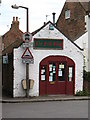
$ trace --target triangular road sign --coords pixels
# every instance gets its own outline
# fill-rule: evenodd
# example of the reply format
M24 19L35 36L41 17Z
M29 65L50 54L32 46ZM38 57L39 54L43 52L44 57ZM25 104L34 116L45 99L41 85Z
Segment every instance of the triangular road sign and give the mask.
M32 53L30 52L29 48L26 48L26 49L23 54L21 58L24 59L33 59Z

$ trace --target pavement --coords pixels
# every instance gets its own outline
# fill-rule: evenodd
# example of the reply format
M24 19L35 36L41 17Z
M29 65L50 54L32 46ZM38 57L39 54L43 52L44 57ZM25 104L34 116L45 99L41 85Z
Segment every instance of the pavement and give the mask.
M53 101L65 101L78 100L90 100L90 97L88 96L79 96L65 95L47 95L43 96L31 97L28 98L24 97L16 98L12 98L8 96L4 96L1 98L0 99L0 103L18 103L31 102L40 102Z

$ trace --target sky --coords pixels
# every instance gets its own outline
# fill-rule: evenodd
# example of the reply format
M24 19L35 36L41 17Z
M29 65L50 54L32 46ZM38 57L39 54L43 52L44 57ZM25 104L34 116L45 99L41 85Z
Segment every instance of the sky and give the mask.
M0 9L0 35L2 35L6 33L10 29L12 21L14 16L19 18L19 24L20 22L19 28L24 32L26 32L26 10L22 8L16 9L12 9L11 6L12 5L22 6L30 8L29 9L29 31L30 33L36 30L41 27L44 23L45 22L51 21L52 23L53 19L52 14L54 11L56 14L56 22L60 14L62 9L65 2L65 0L1 0L2 4L1 2ZM47 19L46 20L46 15L48 15Z

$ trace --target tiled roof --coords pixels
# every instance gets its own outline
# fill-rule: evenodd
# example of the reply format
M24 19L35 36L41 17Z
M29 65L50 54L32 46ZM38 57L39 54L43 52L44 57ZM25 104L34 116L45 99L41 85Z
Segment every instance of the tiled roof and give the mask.
M66 0L66 2L79 2L82 6L86 12L89 11L90 11L89 4L90 4L90 0Z
M3 50L2 55L6 54L7 53L12 53L14 48L18 48L23 42L23 40L21 39L16 39L16 41L11 44L6 48Z
M85 10L86 12L89 11L89 6L90 2L80 2L82 6Z

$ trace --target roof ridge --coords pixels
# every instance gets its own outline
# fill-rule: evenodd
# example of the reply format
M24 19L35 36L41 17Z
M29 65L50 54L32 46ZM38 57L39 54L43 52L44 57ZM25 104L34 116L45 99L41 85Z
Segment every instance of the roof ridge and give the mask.
M47 23L40 28L38 29L33 33L32 32L33 37L36 33L37 35L37 31L38 32L42 29L48 24L50 23L60 32L70 41L78 48L81 50L84 50L82 49L75 43L71 40L58 29L56 25L55 27L55 23L54 25L51 21L48 21Z

